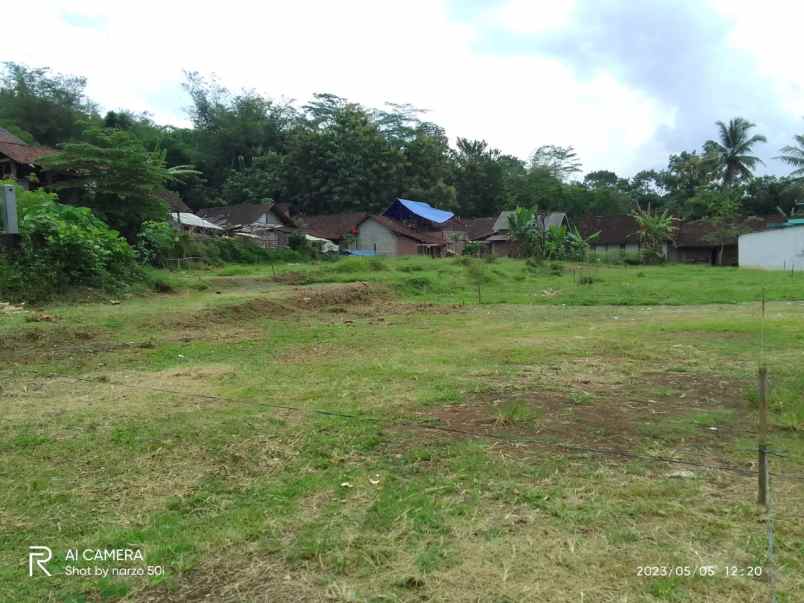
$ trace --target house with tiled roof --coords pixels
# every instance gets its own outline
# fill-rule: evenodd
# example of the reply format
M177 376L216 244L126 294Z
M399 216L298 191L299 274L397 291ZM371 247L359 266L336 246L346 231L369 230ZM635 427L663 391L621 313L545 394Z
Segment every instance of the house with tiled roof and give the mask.
M300 226L277 204L271 201L259 204L242 204L200 209L197 213L202 218L220 227L231 234L245 236L258 242L267 248L274 247L286 247L291 233L296 232Z
M442 231L435 230L429 223L416 221L409 216L405 222L385 215L375 215L364 212L343 212L345 213L304 216L299 218L303 232L309 235L323 238L339 244L342 249L358 255L384 255L388 256L411 255L443 255L448 245Z
M509 219L516 212L512 210L503 210L494 218L482 218L484 225L490 222L490 227L484 232L478 233L469 240L485 245L489 254L495 256L510 256L514 250ZM552 227L559 227L568 225L566 212L552 212L547 214L540 213L535 215L533 224L542 230L546 230Z
M340 245L349 240L358 237L358 225L370 215L366 212L344 212L335 214L321 214L299 217L298 220L304 233L313 236L326 239Z
M721 228L710 220L678 221L673 237L664 244L663 255L670 261L688 263L701 263L715 265L736 265L738 261L737 237L739 233L747 233L766 229L769 225L780 222L784 218L775 216L761 217L754 216L741 219L729 228ZM593 253L603 256L620 256L624 254L637 254L641 252L639 225L632 215L613 215L611 216L586 216L578 222L579 231L586 239L596 234L591 244Z
M357 225L357 234L351 246L353 250L374 255L400 256L405 255L426 255L435 257L443 255L448 244L439 233L432 233L417 231L396 220L383 215L369 215Z
M41 159L58 151L48 147L38 146L29 144L5 129L0 128L0 179L7 179L16 180L23 188L29 188L31 176L38 173Z

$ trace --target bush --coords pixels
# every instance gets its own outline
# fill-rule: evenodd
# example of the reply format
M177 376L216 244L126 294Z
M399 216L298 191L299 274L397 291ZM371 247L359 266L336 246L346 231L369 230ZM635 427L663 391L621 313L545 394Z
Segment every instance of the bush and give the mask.
M481 243L473 241L465 243L462 254L465 256L478 256L481 254L483 245Z
M289 235L288 241L288 245L292 250L299 251L306 251L309 247L308 242L304 235L298 232L294 232Z
M87 208L62 204L57 201L56 195L42 191L26 191L18 187L17 192L21 245L19 249L8 254L0 271L0 288L5 296L33 301L45 300L72 287L80 286L114 289L140 278L141 274L136 265L134 252L123 238L99 219Z
M167 222L145 221L137 235L136 253L138 258L142 263L156 266L167 266L167 260L176 255L179 237L173 226Z
M639 252L627 252L623 254L622 260L624 264L629 265L642 265L642 258Z
M239 237L211 237L182 233L178 237L175 253L176 257L183 258L195 258L197 262L204 264L217 265L224 263L234 263L249 264L283 262L298 262L310 260L310 255L304 252L286 248L266 249L255 243L251 240Z

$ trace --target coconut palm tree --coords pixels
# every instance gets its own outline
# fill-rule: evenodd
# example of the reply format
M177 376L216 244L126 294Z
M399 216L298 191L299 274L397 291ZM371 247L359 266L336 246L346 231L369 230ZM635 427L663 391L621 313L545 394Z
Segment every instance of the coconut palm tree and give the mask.
M749 136L749 131L754 128L755 124L741 117L732 118L726 125L721 121L716 121L719 131L719 141L709 140L704 147L718 155L721 163L723 185L729 187L738 179L749 179L753 176L752 171L757 164L763 163L759 158L750 154L754 145L761 142L767 142L766 136L758 134Z
M795 145L788 145L781 148L782 155L774 158L781 160L795 168L790 175L796 177L804 176L804 135L794 135Z

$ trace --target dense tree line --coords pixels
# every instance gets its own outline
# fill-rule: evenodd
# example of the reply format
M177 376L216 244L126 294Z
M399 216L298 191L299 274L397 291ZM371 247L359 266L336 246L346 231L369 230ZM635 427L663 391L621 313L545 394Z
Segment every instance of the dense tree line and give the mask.
M594 171L579 180L580 162L572 147L541 146L526 160L506 154L482 141L458 137L452 147L443 128L425 119L425 113L408 105L387 104L383 109L368 108L331 94L317 94L304 106L280 103L252 91L232 93L217 82L189 72L184 86L191 100L190 129L157 125L148 115L116 110L103 115L85 93L86 80L7 62L0 84L0 125L29 142L60 147L66 152L51 165L94 179L120 171L126 181L106 181L107 189L82 189L102 216L124 231L153 216L155 190L163 185L177 190L192 208L270 200L288 202L296 211L309 214L359 210L380 211L396 196L419 199L468 217L493 215L500 210L524 207L566 211L574 216L629 213L635 206L649 206L686 218L775 213L778 207L789 212L803 192L799 178L804 172L804 136L793 136L794 144L782 148L780 159L795 168L790 177L752 177L759 160L751 153L765 140L748 120L737 118L716 125L717 140L706 141L701 148L670 155L666 169L642 171L627 179L607 170Z

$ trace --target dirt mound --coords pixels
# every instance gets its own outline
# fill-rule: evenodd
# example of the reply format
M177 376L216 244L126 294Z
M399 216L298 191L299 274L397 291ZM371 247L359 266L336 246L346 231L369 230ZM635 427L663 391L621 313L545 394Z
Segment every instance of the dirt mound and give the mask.
M360 304L372 304L386 300L390 297L390 293L386 288L361 282L328 286L312 289L304 289L296 292L294 302L300 308L313 310L338 306Z
M206 323L218 323L238 322L249 319L266 318L279 318L288 316L296 311L291 305L287 305L279 300L256 298L242 303L211 308L203 311L199 317L200 321Z

